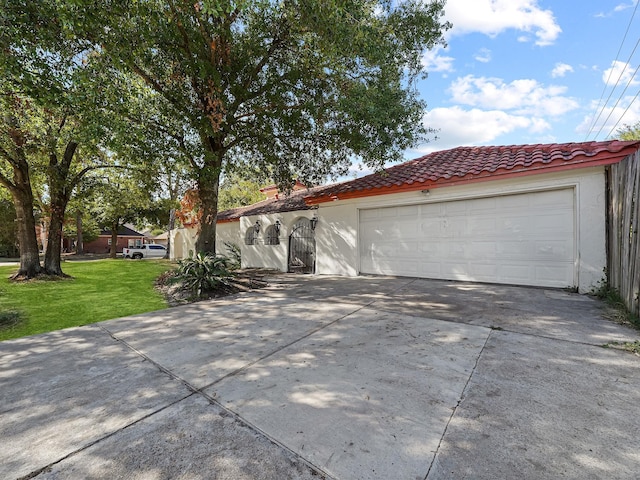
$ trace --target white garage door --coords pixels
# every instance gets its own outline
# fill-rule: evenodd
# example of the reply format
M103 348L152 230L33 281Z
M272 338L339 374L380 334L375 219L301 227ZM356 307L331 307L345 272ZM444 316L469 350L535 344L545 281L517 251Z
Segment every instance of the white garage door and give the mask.
M527 285L558 287L567 287L575 284L574 189L558 190L439 203L360 210L360 269L362 273Z

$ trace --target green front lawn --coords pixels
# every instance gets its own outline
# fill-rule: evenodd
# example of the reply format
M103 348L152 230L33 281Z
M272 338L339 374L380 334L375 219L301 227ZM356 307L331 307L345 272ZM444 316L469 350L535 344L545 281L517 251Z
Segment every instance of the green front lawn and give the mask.
M27 282L12 283L7 278L16 271L16 267L0 267L0 340L4 340L76 326L84 325L104 320L167 308L167 303L159 292L154 289L154 283L157 277L173 267L167 260L134 261L119 259L81 262L63 262L63 271L74 278L55 281L40 280Z

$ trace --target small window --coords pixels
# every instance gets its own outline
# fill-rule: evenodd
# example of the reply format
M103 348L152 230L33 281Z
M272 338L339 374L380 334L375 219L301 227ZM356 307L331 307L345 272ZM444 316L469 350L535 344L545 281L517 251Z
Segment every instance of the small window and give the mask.
M110 238L112 237L108 238L107 242L109 246L112 245L112 238Z
M265 245L280 245L279 234L279 225L272 225L267 228L265 235Z
M149 245L149 249L163 250L165 249L164 246L158 245Z
M254 227L253 226L249 228L248 228L245 235L245 245L254 245L256 244L257 234Z

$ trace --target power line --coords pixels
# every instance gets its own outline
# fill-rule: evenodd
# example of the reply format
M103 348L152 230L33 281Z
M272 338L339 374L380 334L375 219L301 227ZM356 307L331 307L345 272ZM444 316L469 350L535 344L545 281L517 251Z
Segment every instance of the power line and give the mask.
M639 90L634 97L620 117L607 136L607 138L610 138L613 133L624 116L633 104L640 94L640 90Z
M640 63L630 78L620 96L612 108L607 117L596 134L594 140L598 137L604 127L615 110L620 101L623 97L627 89L634 79L637 73L640 68ZM622 115L615 124L617 125L622 120ZM627 111L633 102L627 107L627 108L623 114ZM639 41L640 44L640 38Z
M618 61L620 53L625 42L640 2L640 1L636 1L634 10L633 11L617 53L602 91L596 110L597 112L605 93L613 72L613 66ZM585 137L585 141L587 140L590 134L591 134L611 97L624 73L628 64L628 60L624 68L611 91L606 101L602 106L600 111L591 124ZM633 51L629 59L630 61ZM636 49L638 45L636 42Z

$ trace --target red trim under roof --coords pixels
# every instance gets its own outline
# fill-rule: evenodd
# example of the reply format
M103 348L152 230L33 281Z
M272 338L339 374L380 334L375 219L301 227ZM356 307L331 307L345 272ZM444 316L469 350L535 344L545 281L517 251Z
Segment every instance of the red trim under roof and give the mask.
M405 192L519 177L613 164L618 162L640 149L640 141L624 142L613 141L540 145L529 145L498 147L459 147L455 149L437 152L386 169L382 173L376 173L344 183L327 186L305 197L306 205L314 205L334 201Z

